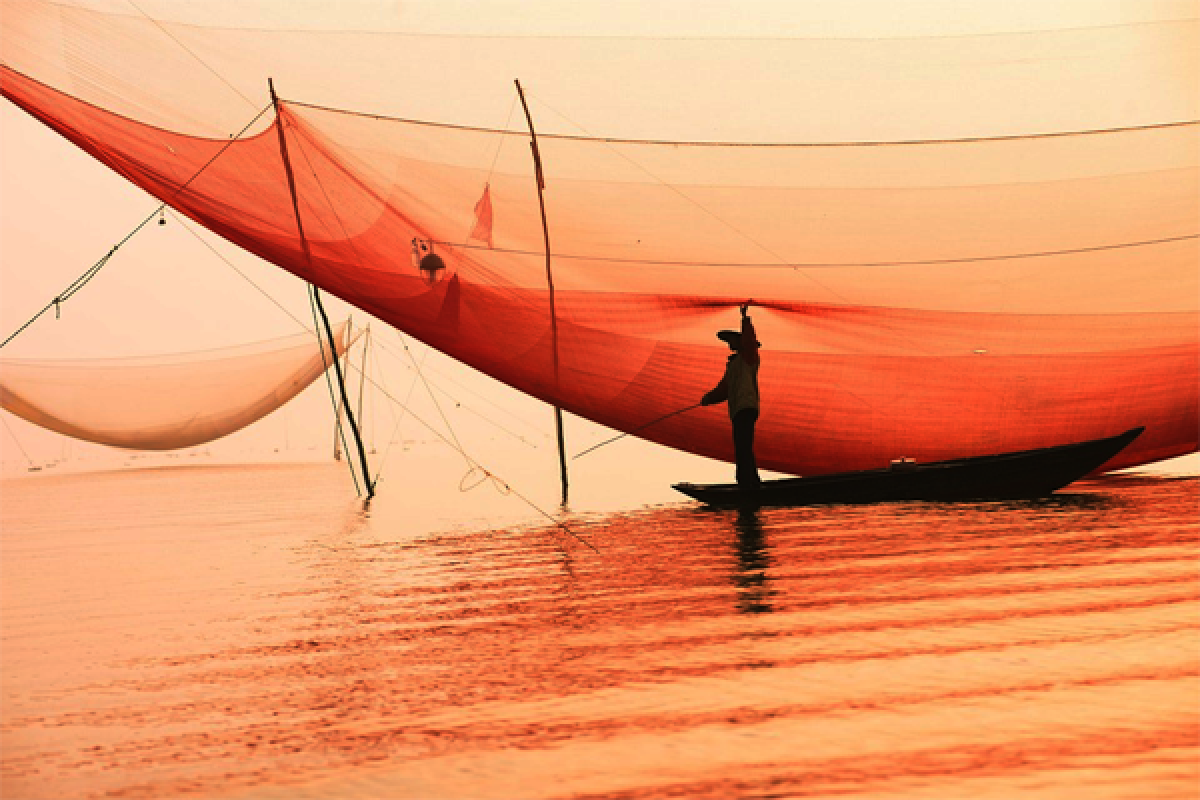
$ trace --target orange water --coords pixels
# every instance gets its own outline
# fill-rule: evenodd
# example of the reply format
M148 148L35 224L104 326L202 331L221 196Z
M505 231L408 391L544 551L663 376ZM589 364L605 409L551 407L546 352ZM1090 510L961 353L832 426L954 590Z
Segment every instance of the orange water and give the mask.
M48 477L5 483L2 510L3 797L508 798L573 797L1174 798L1199 796L1198 480L1114 479L1083 484L1057 499L1028 503L809 508L745 513L708 512L687 504L576 518L574 525L601 553L543 525L497 529L464 522L468 499L431 525L398 490L363 515L347 495L344 466L291 466L148 470Z

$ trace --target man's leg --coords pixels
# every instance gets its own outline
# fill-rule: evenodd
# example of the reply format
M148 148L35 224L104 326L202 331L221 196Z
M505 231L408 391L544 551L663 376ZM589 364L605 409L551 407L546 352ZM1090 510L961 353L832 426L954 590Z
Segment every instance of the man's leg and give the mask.
M760 483L754 453L754 434L758 411L754 409L747 409L737 413L733 420L733 426L736 462L736 479L740 488L757 488Z

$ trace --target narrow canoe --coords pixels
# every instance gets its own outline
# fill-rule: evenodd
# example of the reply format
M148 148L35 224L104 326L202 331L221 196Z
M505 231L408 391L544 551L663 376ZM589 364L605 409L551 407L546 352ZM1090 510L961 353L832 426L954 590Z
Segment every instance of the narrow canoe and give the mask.
M1047 495L1101 467L1141 434L1145 428L1137 427L1112 437L1039 449L921 464L910 462L873 470L767 481L755 490L742 490L735 484L698 485L687 483L674 484L673 488L708 505L726 507L867 503L917 500L942 501L1033 498Z

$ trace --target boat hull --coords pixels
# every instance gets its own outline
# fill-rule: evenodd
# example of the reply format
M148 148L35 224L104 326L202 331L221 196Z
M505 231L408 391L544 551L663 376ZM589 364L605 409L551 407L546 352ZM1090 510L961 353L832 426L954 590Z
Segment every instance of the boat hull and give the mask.
M1139 436L1145 428L1137 427L1116 436L1054 447L892 468L768 481L755 490L744 490L733 484L698 485L686 483L675 484L673 488L708 505L722 507L751 507L823 504L852 504L903 501L950 501L987 499L1020 499L1046 496L1097 469L1110 460Z

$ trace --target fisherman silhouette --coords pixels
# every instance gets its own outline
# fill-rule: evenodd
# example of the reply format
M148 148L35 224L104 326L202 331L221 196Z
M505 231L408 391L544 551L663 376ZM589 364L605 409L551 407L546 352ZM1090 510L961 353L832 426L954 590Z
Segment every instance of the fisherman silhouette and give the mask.
M726 400L732 424L736 461L736 481L741 489L757 489L760 484L754 453L754 434L760 403L757 376L760 364L759 348L761 344L757 339L752 321L748 314L749 301L740 306L742 331L722 330L716 335L732 349L722 379L718 385L704 396L701 403L709 406Z

